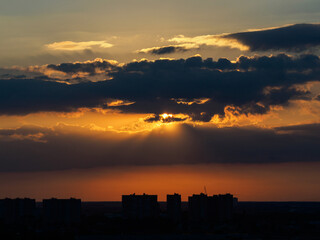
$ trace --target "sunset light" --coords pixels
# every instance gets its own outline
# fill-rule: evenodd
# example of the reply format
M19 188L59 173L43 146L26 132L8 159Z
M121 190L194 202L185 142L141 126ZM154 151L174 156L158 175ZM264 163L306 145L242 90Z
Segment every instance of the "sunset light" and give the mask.
M0 43L0 230L3 239L38 239L95 240L99 239L150 240L186 239L191 240L226 239L319 239L320 233L320 129L320 0L219 0L53 0L0 0L0 24L2 33Z
M163 113L165 114L159 115L162 116L163 119L171 118L174 116L171 114Z

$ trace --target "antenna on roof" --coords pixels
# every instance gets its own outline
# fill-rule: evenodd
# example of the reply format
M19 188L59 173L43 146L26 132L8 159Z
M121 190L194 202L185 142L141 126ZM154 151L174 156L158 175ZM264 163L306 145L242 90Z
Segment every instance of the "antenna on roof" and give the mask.
M207 190L205 185L204 188L204 192L207 196Z

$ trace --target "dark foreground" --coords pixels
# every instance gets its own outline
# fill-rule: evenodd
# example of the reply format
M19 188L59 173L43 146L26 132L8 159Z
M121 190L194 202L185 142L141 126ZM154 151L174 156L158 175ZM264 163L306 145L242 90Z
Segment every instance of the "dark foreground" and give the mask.
M44 226L41 221L41 204L38 204L38 215L36 219L31 219L23 223L12 225L1 223L0 227L1 235L1 239L55 239L104 240L104 239L117 240L153 240L162 239L176 240L227 239L285 239L320 240L320 202L240 202L234 213L233 219L222 223L214 222L194 222L189 219L187 210L187 204L183 202L182 206L183 212L181 221L173 222L167 219L165 212L165 204L160 202L160 207L162 211L158 219L154 220L150 219L146 220L130 220L122 218L120 202L84 202L82 205L82 212L81 223L70 226Z

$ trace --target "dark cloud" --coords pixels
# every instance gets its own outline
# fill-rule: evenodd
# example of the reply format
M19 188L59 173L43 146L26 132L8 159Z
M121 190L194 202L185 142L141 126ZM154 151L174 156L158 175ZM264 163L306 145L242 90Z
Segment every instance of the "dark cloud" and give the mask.
M316 124L310 124L298 125L288 126L278 127L274 129L279 132L283 132L289 134L293 134L309 136L318 136L320 128L320 124L314 123Z
M84 63L78 62L80 63L64 63L56 65L55 64L51 64L47 66L47 68L66 73L77 73L81 72L88 73L92 75L96 74L98 70L102 70L110 72L116 70L118 66L114 63L109 61L103 60L99 61L85 62Z
M185 124L177 126L174 135L168 128L161 128L154 130L147 135L138 134L129 134L123 138L119 137L125 135L112 132L83 132L83 129L61 126L51 129L31 127L14 130L0 130L0 172L38 171L59 170L81 168L91 168L105 166L169 165L174 164L235 163L247 164L293 162L311 162L319 161L320 147L320 125L318 124L284 127L273 129L247 128L211 128L200 126L195 127ZM31 138L16 138L17 134L28 136L37 133L42 133L41 141ZM11 136L13 140L7 140Z
M223 37L229 39L235 39L244 45L248 46L251 51L260 51L279 50L283 50L295 52L301 52L320 45L320 24L297 24L293 25L271 29L252 31L229 34Z
M0 114L25 114L42 111L59 111L68 112L75 111L81 107L99 107L108 108L107 99L116 99L134 103L130 105L116 106L109 106L109 108L116 108L126 113L147 113L159 115L163 113L182 114L189 115L193 120L202 121L209 121L213 115L218 114L223 115L226 106L238 107L244 113L262 114L268 112L271 105L286 105L291 99L308 99L308 92L296 89L293 85L302 84L311 81L318 81L320 77L320 62L319 57L312 55L303 55L296 58L282 54L277 56L248 58L243 56L236 62L232 62L227 59L220 59L216 61L209 59L204 60L200 57L176 60L165 60L132 62L120 67L112 68L107 63L104 72L113 78L107 81L93 82L88 81L70 85L45 79L22 79L0 80ZM94 74L92 69L96 67L95 63L86 63L83 68L80 63L75 66L71 64L63 64L51 67L67 72L86 71ZM205 103L184 104L173 99L184 99L189 102L203 98L209 99ZM104 67L99 65L100 71Z
M170 54L178 52L185 52L191 50L190 48L187 48L183 46L175 45L177 46L174 45L170 46L158 47L147 49L145 49L138 52L143 53L148 53L156 55L159 55Z
M164 123L177 122L182 122L187 120L187 118L181 118L173 116L170 115L165 117L161 115L155 115L151 117L147 117L145 120L145 122L156 122L160 121Z
M269 57L265 56L249 58L242 55L238 60L237 67L241 69L247 70L251 68L252 69L261 69L273 71L280 71L285 69L289 71L302 71L314 69L319 69L320 63L320 58L316 55L310 54L306 54L302 55L298 58L293 58L285 54L281 54Z
M32 79L14 79L10 80L4 80L0 81L0 111L2 114L15 115L23 115L25 114L43 111L54 111L71 112L80 107L94 107L103 103L102 98L95 89L96 89L93 83L88 83L69 85L62 83Z

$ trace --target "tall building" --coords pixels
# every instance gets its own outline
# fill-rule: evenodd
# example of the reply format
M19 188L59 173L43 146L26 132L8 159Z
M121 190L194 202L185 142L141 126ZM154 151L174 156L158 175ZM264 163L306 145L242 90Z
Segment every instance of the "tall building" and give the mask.
M238 203L239 205L238 200L238 199L239 198L235 197L233 199L233 206L234 208L238 207Z
M179 222L181 219L181 195L175 193L174 195L167 195L167 214L168 218L175 222Z
M207 221L209 216L209 206L208 196L205 194L201 193L200 195L194 195L188 198L188 211L190 220L197 222Z
M43 202L43 214L44 222L47 224L62 224L67 225L79 223L81 219L81 200L72 198L68 199L57 199L54 198L50 199L44 199Z
M234 206L233 205L233 195L229 194L208 196L205 194L198 195L194 195L191 197L189 197L189 207L188 211L190 220L197 222L211 221L218 222L223 222L232 219Z
M233 195L229 194L223 194L225 195L219 194L221 195L215 195L211 198L212 203L210 204L211 206L211 211L210 215L213 216L213 219L220 222L231 220L233 216L233 212L234 206L233 202L234 200Z
M234 200L233 195L229 194L224 194L226 195L219 195L220 197L220 207L222 214L221 212L220 219L221 221L230 220L232 219L234 210Z
M30 199L26 198L22 199L19 198L15 199L11 199L7 198L5 199L1 199L0 202L0 221L4 221L3 222L8 224L19 223L24 223L30 221L30 220L35 218L36 207L36 203L34 199Z
M157 218L159 215L159 205L157 201L157 195L146 195L148 194L138 195L133 194L131 195L123 195L122 198L123 215L125 218L134 219L144 219Z

